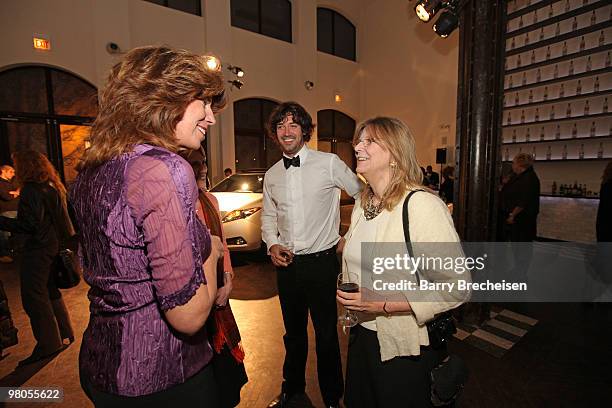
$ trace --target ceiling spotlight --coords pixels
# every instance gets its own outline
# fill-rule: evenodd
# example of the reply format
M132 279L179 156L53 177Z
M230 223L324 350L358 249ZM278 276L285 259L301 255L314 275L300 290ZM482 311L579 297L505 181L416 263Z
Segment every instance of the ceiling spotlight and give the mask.
M444 11L440 16L434 25L433 29L440 37L445 38L449 35L457 28L459 24L459 20L457 14L452 11Z
M232 88L234 87L238 89L242 89L241 88L244 84L245 83L240 80L236 79L237 80L231 80L227 82L230 83Z
M415 7L415 11L419 19L424 22L428 22L438 11L446 6L445 1L443 0L420 0Z
M244 77L245 73L243 69L239 67L230 65L228 65L227 69L232 72L238 77L240 78Z
M308 80L304 82L305 89L310 91L311 90L314 88L314 82Z
M221 66L220 61L217 57L213 56L204 56L206 65L208 69L212 71L216 71L219 70L220 66Z

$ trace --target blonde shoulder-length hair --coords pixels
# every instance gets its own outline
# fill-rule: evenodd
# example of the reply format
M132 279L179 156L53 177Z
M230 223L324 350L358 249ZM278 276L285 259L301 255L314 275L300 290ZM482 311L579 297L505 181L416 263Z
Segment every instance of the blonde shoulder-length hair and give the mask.
M93 125L89 141L91 145L84 153L78 167L82 169L97 166L122 154L130 151L134 145L145 143L163 147L176 152L178 148L175 139L175 129L189 104L197 99L212 104L212 109L216 112L225 105L223 77L219 68L211 68L207 63L214 57L198 55L185 50L175 49L168 46L148 46L132 49L111 69L106 86L99 96L99 113Z
M387 117L376 117L366 120L357 126L353 140L354 145L359 143L362 132L367 131L368 138L390 152L392 160L389 165L391 170L391 178L382 198L383 209L392 210L400 201L409 189L422 188L423 174L418 163L416 156L415 140L409 128L399 119ZM361 207L365 206L371 190L369 186L361 192Z

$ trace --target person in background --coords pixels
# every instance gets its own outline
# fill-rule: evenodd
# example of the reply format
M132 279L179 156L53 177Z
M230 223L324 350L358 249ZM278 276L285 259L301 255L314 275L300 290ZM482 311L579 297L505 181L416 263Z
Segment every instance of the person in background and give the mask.
M358 178L337 155L309 149L305 143L310 140L314 127L311 117L302 106L294 102L285 102L277 106L270 116L267 125L268 134L280 147L284 156L265 173L263 191L262 238L267 244L272 263L277 267L277 278L279 297L286 332L284 340L286 354L283 369L284 380L280 395L271 402L269 407L287 407L295 394L303 394L305 390L305 373L308 350L308 339L307 328L309 311L314 326L316 342L318 380L325 407L337 407L343 391L342 371L336 323L337 313L335 290L339 266L335 248L339 240L340 214L340 193L343 189L351 196L357 196L362 187Z
M204 187L207 176L207 163L204 149L182 151L180 155L186 159L192 167L199 188L198 195L198 217L210 230L212 234L220 237L224 247L224 259L217 262L217 296L215 300L215 307L211 313L207 325L210 340L215 352L212 362L220 389L220 396L222 403L222 407L235 407L240 401L240 391L243 385L248 381L244 365L244 351L242 347L239 330L229 303L229 297L233 287L232 283L234 276L229 250L224 238L222 221L218 201L215 196L207 191Z
M199 406L220 407L219 391L211 362L213 352L204 326L217 296L217 262L223 254L223 246L219 237L212 236L196 215L198 191L191 166L176 153L181 149L198 149L210 126L216 124L215 113L224 106L224 81L220 70L209 67L212 58L165 46L150 46L132 49L112 68L100 99L99 113L92 127L90 144L78 166L79 174L70 191L81 237L80 250L85 280L89 285L90 319L84 334L79 359L80 378L84 391L97 407Z
M0 229L26 235L20 269L21 296L23 307L29 318L36 344L30 356L20 361L18 365L27 365L50 357L62 351L66 346L63 342L72 343L74 339L74 334L69 315L60 291L56 286L52 274L52 268L60 249L60 243L65 243L75 234L68 217L66 190L57 171L45 156L37 151L16 151L12 156L16 171L16 176L21 188L20 200L16 218L0 217Z
M428 165L426 169L425 176L426 177L428 181L428 185L433 189L437 189L439 185L439 174L433 171L432 166Z
M15 173L14 168L9 165L2 165L0 168L0 215L10 218L16 218L19 200L20 191L19 190L13 181ZM5 231L0 231L0 263L9 263L13 262L10 252L9 241L10 233Z
M421 165L420 169L422 173L422 185L425 187L431 188L431 186L429 180L426 175L426 170Z
M225 168L224 171L224 175L226 178L231 176L233 173L231 168Z
M343 273L355 274L362 287L356 294L337 290L337 300L346 308L359 314L359 324L351 328L346 373L345 405L349 408L431 407L431 370L441 362L446 353L445 345L431 345L426 324L436 316L457 307L467 300L469 293L437 291L429 294L424 300L411 290L392 293L388 296L378 293L367 295L374 287L363 283L372 281L372 269L362 268L363 243L376 243L369 258L390 256L383 251L393 243L404 242L403 205L409 194L413 194L408 204L409 238L413 246L423 243L423 251L414 248L414 253L424 257L463 257L459 239L447 207L440 198L427 189L422 188L422 173L417 163L414 138L405 124L397 118L377 117L358 124L353 141L357 162L356 171L368 181L366 187L355 203L343 253ZM393 276L390 271L378 276L389 282L411 281L416 285L417 277L407 269L401 269ZM457 282L459 278L469 280L469 274L458 275L452 270L435 270L436 282ZM419 268L420 278L424 279L425 268ZM434 247L430 243L444 243ZM444 253L431 253L440 250Z
M600 189L600 197L596 221L596 238L598 242L612 242L612 160L607 165L602 175L602 181Z
M442 171L443 182L440 187L439 195L443 201L447 204L453 203L454 191L454 166L446 166Z

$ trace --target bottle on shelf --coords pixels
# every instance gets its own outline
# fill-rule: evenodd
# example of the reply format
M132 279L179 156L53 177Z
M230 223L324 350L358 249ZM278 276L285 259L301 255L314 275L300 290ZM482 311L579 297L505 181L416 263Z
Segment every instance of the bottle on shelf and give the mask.
M546 160L550 160L551 158L551 146L548 146L547 149L546 156Z
M532 51L530 61L531 64L534 64L535 62L535 51Z
M601 159L603 156L604 151L603 142L600 142L597 154L597 157Z
M591 25L595 25L597 20L596 14L595 10L593 10L591 16L590 23Z
M555 133L555 139L558 140L560 139L560 135L561 133L560 129L560 125L557 125Z
M568 74L569 75L573 75L574 73L574 65L573 60L571 60L569 65Z
M534 24L538 22L538 15L537 11L538 10L534 11L533 21L532 23Z
M533 101L533 92L531 89L529 92L528 99L528 103L532 103Z
M576 95L580 95L582 91L582 87L581 80L578 80L577 85L576 91Z
M562 158L563 160L567 159L567 145L565 144L562 151Z
M544 89L543 99L545 102L548 98L548 88L546 85Z
M509 80L508 88L513 88L513 77L514 76L510 75Z
M530 140L530 127L528 127L526 133L526 141L529 142Z
M565 7L565 12L571 11L570 10L570 1L568 0L566 0Z
M552 195L556 195L557 193L557 186L556 181L553 181L551 188L551 193Z
M585 49L585 40L583 35L581 38L581 39L579 47L579 50L582 51Z
M540 42L541 41L543 40L545 36L544 35L544 27L542 27L540 31L539 38Z
M541 78L541 70L538 68L536 72L536 82L540 82Z
M517 61L517 65L515 66L520 67L522 66L521 56L522 55L518 54Z
M559 188L559 195L564 196L566 193L566 188L565 184L561 184Z
M596 125L594 121L593 121L590 128L589 136L591 137L595 137L596 135Z
M551 3L549 7L548 18L552 18L554 14L553 6Z
M559 36L560 34L560 25L558 21L555 28L555 36Z
M590 114L590 109L589 100L586 100L584 107L584 115L586 116Z
M516 130L517 129L513 129L512 134L512 143L515 143L517 139Z
M540 132L540 136L539 136L541 141L545 140L544 139L544 126L542 126Z
M527 33L525 34L524 45L528 45L530 41L529 34L530 33Z
M572 110L571 103L568 103L566 110L566 117L571 117L572 113Z
M576 180L571 190L572 190L572 195L577 195L579 190L577 182L577 180Z
M535 110L534 117L534 121L537 122L539 121L539 108L536 108Z
M610 52L611 51L608 51L605 60L605 64L604 64L607 69L608 66L609 68L612 63Z
M594 92L598 92L600 88L600 85L599 78L597 75L594 82L593 91Z
M559 70L558 71L558 66L559 65L555 64L553 74L553 79L554 79L558 78Z
M567 47L567 43L568 42L564 41L562 49L562 56L568 55L567 54L568 49Z
M575 17L574 16L572 23L572 31L576 31L578 26L577 18Z
M509 125L511 124L511 114L512 113L508 112L506 124Z
M509 161L509 149L507 148L506 147L504 157L504 161Z
M581 144L579 151L579 159L584 159L584 144Z
M534 145L532 148L532 153L531 153L533 161L537 159L537 155L536 148Z
M573 125L571 134L572 138L576 138L577 136L577 125L575 122Z
M548 46L546 52L546 60L549 60L551 56L551 53L550 46Z
M512 50L514 49L516 45L515 41L515 37L512 37L510 48Z
M603 46L605 42L605 35L603 30L602 30L599 37L598 42L598 44L599 46Z
M520 121L521 125L523 123L525 123L525 115L524 110L521 110L521 114Z
M519 104L519 94L517 91L515 94L514 104L517 105Z
M591 56L588 56L586 64L586 68L585 68L587 72L590 71L591 71L592 67L592 61Z
M523 27L524 23L523 22L523 17L521 16L518 23L518 27L519 29Z
M602 108L602 113L607 113L608 111L608 99L609 98L605 97Z
M503 107L506 107L507 105L507 98L505 94L503 96Z
M522 83L523 86L527 84L527 81L526 72L523 72L522 79L521 83Z
M549 118L550 120L554 120L555 118L555 107L554 104L551 108Z

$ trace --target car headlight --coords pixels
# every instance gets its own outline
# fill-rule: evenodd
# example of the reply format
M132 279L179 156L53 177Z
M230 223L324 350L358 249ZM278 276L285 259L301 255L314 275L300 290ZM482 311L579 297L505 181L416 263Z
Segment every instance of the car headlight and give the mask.
M261 209L261 207L253 207L251 208L235 210L226 213L222 220L223 223L225 223L241 219L247 218Z

